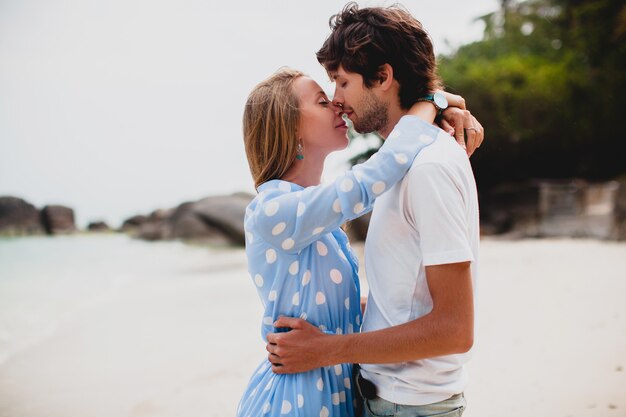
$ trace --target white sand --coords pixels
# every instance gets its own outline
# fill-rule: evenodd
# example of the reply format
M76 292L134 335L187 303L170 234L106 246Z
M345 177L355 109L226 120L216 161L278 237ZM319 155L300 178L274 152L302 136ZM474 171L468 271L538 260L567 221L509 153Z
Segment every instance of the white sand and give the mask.
M254 367L266 354L259 335L260 305L246 272L244 252L237 250L224 253L217 268L202 264L185 265L178 279L135 280L63 322L51 336L0 365L0 417L138 417L233 416L240 396ZM464 416L603 417L626 415L626 245L582 240L532 240L516 242L487 240L482 245L475 354L470 366L471 382L466 394L469 406Z

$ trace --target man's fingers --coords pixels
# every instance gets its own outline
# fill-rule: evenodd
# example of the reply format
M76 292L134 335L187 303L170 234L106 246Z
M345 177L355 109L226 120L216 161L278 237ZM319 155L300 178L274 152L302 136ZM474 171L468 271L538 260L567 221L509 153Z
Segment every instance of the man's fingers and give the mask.
M272 364L272 369L273 373L278 374L284 374L288 373L285 367L281 365L276 365Z
M271 353L269 354L268 355L268 359L273 365L277 365L282 366L281 359L280 357L272 353Z
M289 317L281 316L274 323L274 327L279 328L290 328L294 329L298 328L302 328L302 324L303 320L302 319Z
M267 339L268 344L277 344L279 336L279 334L277 333L268 333L266 337Z

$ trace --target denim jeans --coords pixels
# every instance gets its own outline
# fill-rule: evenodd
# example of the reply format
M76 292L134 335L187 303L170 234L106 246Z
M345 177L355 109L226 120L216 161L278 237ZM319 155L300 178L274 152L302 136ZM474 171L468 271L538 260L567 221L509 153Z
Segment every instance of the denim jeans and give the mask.
M465 409L466 401L462 393L443 401L431 404L417 406L396 404L385 400L379 397L369 400L365 400L365 417L425 417L430 416L435 417L460 417Z

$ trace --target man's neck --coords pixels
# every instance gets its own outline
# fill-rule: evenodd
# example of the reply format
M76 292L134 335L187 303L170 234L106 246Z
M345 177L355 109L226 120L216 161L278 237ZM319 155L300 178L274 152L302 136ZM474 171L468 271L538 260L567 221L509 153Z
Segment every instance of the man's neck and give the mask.
M408 110L403 109L398 105L390 105L388 109L389 113L388 122L384 129L378 132L380 136L385 140L399 121L401 117L407 114Z

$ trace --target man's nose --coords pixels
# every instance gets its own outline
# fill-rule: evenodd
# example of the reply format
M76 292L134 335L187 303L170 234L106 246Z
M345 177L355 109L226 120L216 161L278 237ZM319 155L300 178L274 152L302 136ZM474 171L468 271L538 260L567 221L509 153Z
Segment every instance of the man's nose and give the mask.
M337 115L341 115L343 112L343 103L335 99L332 102L333 109Z

